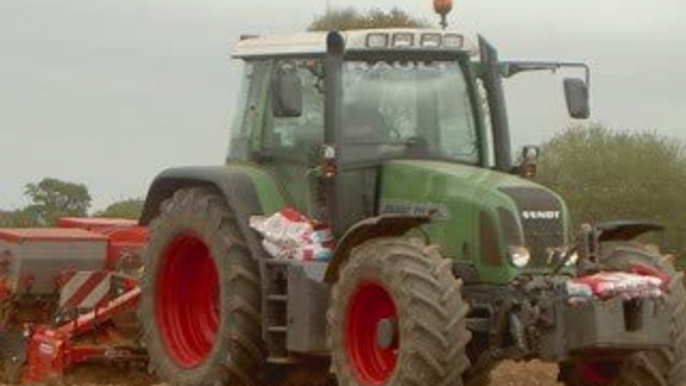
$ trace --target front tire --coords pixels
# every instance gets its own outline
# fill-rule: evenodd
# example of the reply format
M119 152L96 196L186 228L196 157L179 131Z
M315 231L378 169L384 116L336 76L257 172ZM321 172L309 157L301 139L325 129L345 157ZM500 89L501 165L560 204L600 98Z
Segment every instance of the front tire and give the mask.
M261 297L258 265L249 252L232 214L223 197L204 187L178 190L173 197L163 203L160 216L152 222L150 239L144 255L145 271L141 282L142 294L139 315L143 331L143 341L150 356L150 370L169 383L180 386L198 386L224 384L235 386L247 386L255 383L257 370L265 358L261 338L260 306Z
M461 386L463 375L470 365L465 350L470 337L466 324L466 316L468 308L461 295L461 283L452 274L451 261L442 258L435 248L398 238L369 241L353 250L352 255L341 272L339 281L335 284L328 317L332 366L340 386L388 386L411 385Z

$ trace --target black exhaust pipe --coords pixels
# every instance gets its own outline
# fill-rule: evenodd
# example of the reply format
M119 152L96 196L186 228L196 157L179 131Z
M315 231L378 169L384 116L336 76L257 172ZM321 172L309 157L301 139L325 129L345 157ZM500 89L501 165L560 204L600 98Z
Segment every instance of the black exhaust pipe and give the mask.
M488 41L479 35L479 43L481 55L481 60L483 68L483 80L486 91L492 129L492 134L494 146L495 164L495 169L505 172L511 172L513 168L510 132L506 105L497 51Z

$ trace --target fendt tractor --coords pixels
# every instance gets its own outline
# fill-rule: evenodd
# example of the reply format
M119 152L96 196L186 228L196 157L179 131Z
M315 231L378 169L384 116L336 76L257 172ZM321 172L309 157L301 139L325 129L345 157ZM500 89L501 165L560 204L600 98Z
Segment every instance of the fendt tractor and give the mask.
M581 120L589 117L588 69L577 63L499 61L496 49L482 37L476 44L459 32L425 29L380 29L268 37L244 36L233 54L246 65L225 166L173 168L162 172L151 185L140 224L150 226L150 237L144 257L139 316L152 371L163 380L179 386L268 384L287 374L302 374L281 384L311 383L315 373L324 367L332 375L317 382L337 382L340 386L425 385L485 385L494 366L502 360L539 360L560 364L560 381L568 385L683 385L686 380L686 300L682 277L656 249L637 243L635 237L660 227L648 222L620 221L571 229L567 207L558 195L526 178L534 173L537 149L526 147L518 164L513 163L502 80L525 71L567 69L587 76L563 81L570 117ZM251 216L273 214L287 207L331 227L336 246L329 261L304 261L272 257L263 246L261 236L250 227ZM577 285L606 271L661 278L660 296L597 295L579 296Z

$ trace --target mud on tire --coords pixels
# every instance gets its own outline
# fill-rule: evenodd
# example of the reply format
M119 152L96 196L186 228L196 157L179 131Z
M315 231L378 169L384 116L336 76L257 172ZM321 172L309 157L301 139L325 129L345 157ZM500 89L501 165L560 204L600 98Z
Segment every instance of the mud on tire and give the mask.
M143 341L150 355L150 370L164 380L174 385L185 386L228 384L235 386L252 385L265 354L262 346L260 315L260 284L257 262L252 259L234 218L223 197L204 187L178 190L174 196L163 203L160 215L151 223L151 236L144 255L145 271L142 281L142 296L139 316L142 325Z
M470 335L466 327L466 316L468 308L461 295L461 283L452 274L450 260L443 259L435 248L426 246L422 243L398 238L369 241L353 250L351 258L342 270L339 281L334 285L332 300L328 315L329 343L332 354L332 367L340 386L377 385L434 385L459 386L463 384L462 376L470 365L465 352ZM385 347L378 341L377 332L382 324L389 325L388 320L392 320L395 327L394 339L387 339Z

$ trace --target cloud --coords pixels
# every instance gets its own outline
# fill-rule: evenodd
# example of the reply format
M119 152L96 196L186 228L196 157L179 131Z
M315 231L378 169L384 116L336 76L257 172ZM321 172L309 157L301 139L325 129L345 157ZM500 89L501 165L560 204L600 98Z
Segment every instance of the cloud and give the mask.
M241 33L262 34L303 30L314 14L323 13L326 3L319 0L276 1L158 0L3 0L0 6L0 208L20 206L23 184L48 176L88 183L99 208L118 198L144 195L151 178L165 167L188 164L219 164L223 159L241 66L229 60L229 53ZM636 0L525 0L519 1L483 0L459 0L451 17L453 27L482 32L500 47L503 57L581 59L594 65L593 97L595 117L615 127L639 129L658 128L671 135L682 136L683 107L686 101L680 80L686 32L678 17L686 13L686 3L679 0L640 1ZM542 141L567 123L559 78L536 74L507 83L516 144ZM398 6L432 22L437 21L428 1L380 1L373 3L383 8ZM369 1L355 0L329 2L334 6L369 7Z

